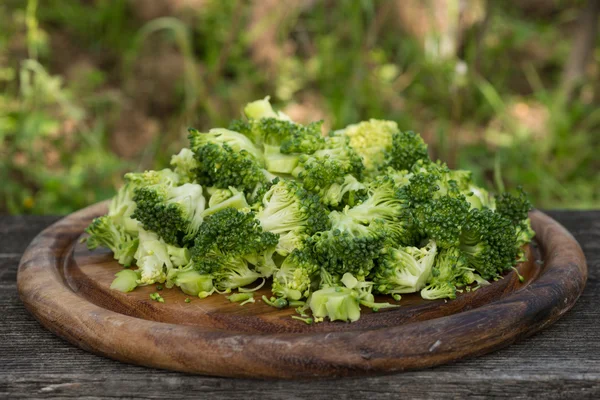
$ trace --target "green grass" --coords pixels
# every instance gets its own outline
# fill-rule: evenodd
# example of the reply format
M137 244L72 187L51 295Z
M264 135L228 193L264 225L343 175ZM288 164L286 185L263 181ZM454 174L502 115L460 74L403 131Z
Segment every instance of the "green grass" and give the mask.
M478 42L478 24L466 29L459 56L439 57L426 52L421 42L399 29L393 1L316 1L313 6L295 9L290 7L257 20L257 11L246 1L208 1L194 11L171 10L147 21L142 10L132 8L129 1L90 1L52 0L44 2L7 0L0 5L0 182L0 213L64 214L111 196L124 170L165 167L170 154L185 144L188 125L204 129L222 125L239 116L244 103L270 94L277 107L292 107L310 119L325 118L331 130L371 117L397 120L401 128L421 132L430 145L431 153L455 167L472 169L478 181L490 187L523 185L538 208L600 208L600 124L599 49L595 52L587 80L579 85L573 99L566 101L559 90L560 75L572 45L564 31L572 25L580 4L557 2L552 12L536 17L501 4L495 8L480 46Z

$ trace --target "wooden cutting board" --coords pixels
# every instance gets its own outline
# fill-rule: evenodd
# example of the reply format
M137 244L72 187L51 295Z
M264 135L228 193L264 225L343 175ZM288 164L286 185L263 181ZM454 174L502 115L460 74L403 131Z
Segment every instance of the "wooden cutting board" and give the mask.
M376 312L364 310L359 321L353 323L331 322L309 325L291 318L295 313L293 309L277 310L260 301L243 306L228 301L224 295L214 295L204 299L193 298L189 304L184 301L188 297L177 289L160 291L165 303L153 302L148 295L157 290L155 285L139 288L127 294L108 289L115 275L121 268L106 250L88 251L80 241L85 228L93 218L106 212L107 203L99 203L63 218L37 236L23 255L17 275L19 294L27 309L48 329L83 349L124 362L173 370L221 376L267 378L300 378L385 373L433 366L470 356L480 355L505 346L550 325L571 308L583 290L587 277L587 266L581 249L572 236L559 224L538 210L530 213L537 240L528 248L528 261L517 267L526 280L522 284L514 270L489 286L473 292L459 294L456 300L424 301L417 295L403 296L400 308ZM268 287L254 294L257 301L263 294L270 296Z

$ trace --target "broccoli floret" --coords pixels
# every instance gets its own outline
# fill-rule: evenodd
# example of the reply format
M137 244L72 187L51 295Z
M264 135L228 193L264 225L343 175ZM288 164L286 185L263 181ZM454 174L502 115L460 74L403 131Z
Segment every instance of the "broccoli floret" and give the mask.
M322 149L325 145L325 139L322 135L321 131L323 122L319 121L304 125L288 121L272 118L264 118L254 123L261 134L265 145L279 146L281 153L286 154L299 153L308 154L312 154L316 151Z
M196 158L199 162L199 166L194 170L197 180L201 185L212 186L220 188L228 188L232 186L247 193L251 193L258 185L264 183L266 179L261 166L256 159L245 150L238 152L234 151L231 147L226 144L222 145L212 143L201 147L194 151Z
M199 163L194 157L194 152L187 148L183 148L179 153L171 157L170 164L173 168L175 173L179 176L179 183L193 183L196 179L195 175L194 170L199 167Z
M115 196L111 200L108 211L108 215L116 225L123 227L127 233L133 236L136 236L139 228L139 223L131 217L136 207L136 205L133 199L135 186L134 184L128 182L120 188Z
M391 294L396 294L417 292L423 288L430 277L436 254L437 254L437 247L435 241L429 241L426 246L421 248L409 246L396 248L390 247L383 250L372 278L375 285L375 289L380 293Z
M300 181L306 189L319 195L325 204L336 207L346 198L350 200L357 194L364 190L364 186L359 183L364 169L360 156L347 145L347 138L341 137L328 137L325 148L317 151L311 155L300 155L297 167L292 171L292 175Z
M417 225L420 234L436 241L437 245L442 248L454 247L458 245L460 232L467 216L470 206L465 197L460 191L456 182L450 176L450 171L444 164L434 163L417 162L413 167L412 175L408 184L401 187L397 190L397 195L410 205L412 217Z
M286 236L286 243L292 242L299 242L302 238L327 229L329 225L326 208L322 205L318 196L307 191L297 182L290 180L281 180L274 184L271 188L263 197L263 205L256 216L265 231L280 235ZM290 248L278 246L277 251L283 255L289 254ZM295 241L290 235L299 236Z
M310 253L306 250L298 250L296 249L287 256L278 270L274 273L272 291L277 297L284 298L288 300L298 300L309 296L311 287L311 283L320 269L319 265L315 261Z
M191 249L192 259L197 270L204 274L217 274L226 265L230 267L237 265L241 268L249 262L255 265L256 269L264 276L268 276L275 269L275 265L271 258L278 241L278 235L270 232L264 232L259 222L255 217L254 213L245 213L232 208L227 208L207 217L201 226L195 240L193 248ZM248 276L244 268L240 276Z
M239 191L233 187L228 188L230 189L220 189L212 188L207 192L212 193L209 202L209 207L203 211L203 217L213 214L226 208L232 208L243 211L249 211L249 206L246 200L244 193Z
M284 120L290 120L289 116L288 116L282 112L278 112L274 111L270 103L270 95L261 100L257 100L247 104L244 109L244 113L246 117L250 119L259 120L265 118L272 118Z
M338 284L334 285L327 285L311 294L308 303L316 322L320 322L326 317L333 321L337 320L354 322L360 318L360 304L377 311L386 308L394 308L399 306L386 303L375 303L372 293L373 283L358 279L349 273L343 275Z
M150 170L140 173L129 173L125 174L125 179L133 188L144 187L159 184L163 184L175 186L175 185L179 184L180 176L170 169L164 169L158 171Z
M93 250L100 246L106 247L112 251L115 259L123 266L130 266L133 260L139 242L137 238L126 232L124 226L117 224L110 216L106 215L94 219L91 225L86 228L86 233L90 234L86 241L88 249Z
M350 138L350 146L363 157L367 172L372 173L387 167L392 167L397 170L410 169L417 160L429 160L426 145L420 135L410 131L404 132L399 130L396 122L372 119L358 124L351 125L340 131L336 132Z
M181 289L184 293L192 296L205 297L214 292L213 279L212 275L204 275L192 269L177 271L172 282Z
M264 144L265 167L269 172L283 174L290 174L297 166L299 162L300 156L299 154L285 154L281 152L280 147L281 146Z
M201 148L210 144L215 144L221 146L225 145L227 146L237 153L244 151L251 156L262 165L263 157L261 152L249 138L237 132L222 128L211 129L208 133L202 133L194 129L188 129L191 149L196 152ZM202 159L197 160L202 163Z
M385 154L386 164L397 170L409 170L418 160L429 160L429 156L427 150L427 146L421 136L411 131L404 132L398 132L393 134L393 141L391 149Z
M501 273L509 269L515 265L519 251L516 230L509 219L489 209L471 209L463 227L460 237L460 248L466 256L470 267L474 269L485 279L489 280L497 277Z
M348 137L350 146L362 157L367 171L376 171L386 163L386 153L391 150L393 142L393 135L400 132L396 123L397 122L372 119L348 126L342 130L335 133Z
M181 186L173 186L162 183L135 189L134 200L137 206L132 217L140 221L144 229L154 231L167 243L181 246L193 240L203 220L203 212L205 208L205 200L200 185L187 183Z
M351 273L356 276L363 277L368 275L374 265L374 261L378 256L387 238L385 228L381 220L375 220L367 225L362 224L349 216L347 209L341 212L333 211L328 215L332 225L330 230L317 233L307 240L307 245L313 249L317 262L325 268L329 273L340 276L347 272Z
M137 272L129 269L123 269L115 274L115 278L111 284L109 289L117 290L123 292L130 292L138 286L137 282L139 278Z
M154 233L140 229L139 234L139 245L134 256L138 267L139 278L138 283L143 285L147 285L155 283L164 283L166 279L168 272L173 268L173 264L170 258L167 245L164 241L160 240L158 236Z
M345 175L344 178L343 183L338 183L337 181L330 185L328 189L322 193L322 202L327 205L334 208L345 205L352 207L364 201L367 197L367 186L351 175Z
M468 214L470 206L463 195L456 197L444 196L422 204L415 204L413 211L413 215L420 232L425 236L436 241L440 248L446 248L458 246L460 234Z
M454 299L456 296L457 288L470 284L476 280L479 282L486 282L478 275L473 273L473 269L468 266L468 261L458 248L453 248L449 249L444 249L440 251L436 258L431 277L428 281L426 287L421 290L421 295L424 299L433 300L433 299L446 298Z

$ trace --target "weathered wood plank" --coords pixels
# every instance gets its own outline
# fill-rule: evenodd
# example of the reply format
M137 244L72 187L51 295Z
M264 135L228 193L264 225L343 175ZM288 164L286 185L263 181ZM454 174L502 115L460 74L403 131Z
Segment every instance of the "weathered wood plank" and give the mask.
M126 397L149 398L265 398L370 398L374 399L406 397L411 398L484 398L488 396L519 398L535 397L554 398L600 398L600 280L600 211L590 212L548 212L574 234L586 254L589 272L586 289L572 310L547 330L498 352L485 356L427 370L377 377L344 379L333 381L291 382L285 381L259 381L203 377L126 365L84 352L47 332L27 313L17 297L15 279L20 254L0 258L0 308L2 316L0 327L0 398L31 396L37 398L97 398ZM11 222L12 217L0 217L0 254L8 254L23 250L38 232L56 219L19 218L19 223ZM26 242L5 247L5 237L10 236L25 238ZM7 224L22 230L7 231Z
M18 254L22 253L33 239L40 231L61 218L57 216L6 216L0 215L0 254Z

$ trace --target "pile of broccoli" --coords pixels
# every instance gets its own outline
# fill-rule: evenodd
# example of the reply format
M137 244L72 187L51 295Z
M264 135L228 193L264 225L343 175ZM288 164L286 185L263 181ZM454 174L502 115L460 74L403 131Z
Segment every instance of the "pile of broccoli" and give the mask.
M403 293L419 292L424 299L454 299L459 291L474 289L500 277L524 258L524 247L534 236L527 216L531 205L522 189L515 194L503 193L495 197L474 184L469 171L449 169L443 162L430 160L425 142L417 133L401 131L395 122L373 119L322 135L322 121L303 125L272 109L268 98L250 103L244 109L245 118L233 121L229 127L202 132L189 129L190 146L172 157L170 169L125 174L126 183L111 201L108 214L94 220L88 228L87 247L107 246L124 269L117 274L111 288L126 292L140 285L161 284L169 288L176 286L188 295L203 298L215 293L252 292L270 281L272 296L262 300L275 307L295 307L307 323L329 320L356 321L360 316L361 305L376 310L399 305L375 302L374 294L385 294L398 301ZM249 294L237 297L249 300Z

